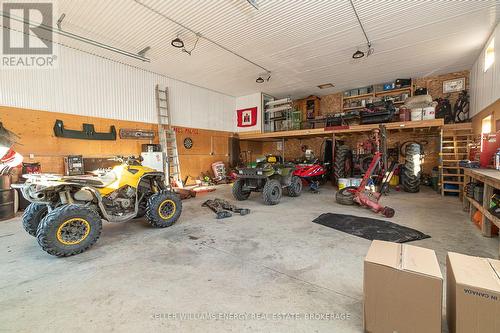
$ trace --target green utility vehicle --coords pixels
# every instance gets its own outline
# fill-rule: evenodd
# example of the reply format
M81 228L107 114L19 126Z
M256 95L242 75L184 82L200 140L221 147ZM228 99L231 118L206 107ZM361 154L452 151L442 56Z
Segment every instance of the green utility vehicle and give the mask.
M275 205L279 203L282 196L283 187L290 197L297 197L301 194L302 186L302 182L300 178L293 175L295 169L295 165L291 163L283 163L280 156L268 155L266 156L257 158L255 165L248 167L238 169L237 179L233 185L232 192L235 199L240 201L247 200L252 192L262 192L262 196L265 204L270 205Z

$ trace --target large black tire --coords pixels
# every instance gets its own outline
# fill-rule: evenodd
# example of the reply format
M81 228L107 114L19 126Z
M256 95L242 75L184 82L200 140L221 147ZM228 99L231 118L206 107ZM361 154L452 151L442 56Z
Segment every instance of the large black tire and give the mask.
M288 196L293 197L297 197L301 195L302 187L302 180L297 176L292 176L291 180L291 184L287 187Z
M402 180L403 190L407 192L414 193L419 192L420 188L421 172L421 152L419 144L409 144L406 148L406 154Z
M55 256L64 257L82 253L91 247L97 240L101 234L102 226L102 222L100 217L95 210L80 205L74 204L70 204L59 207L53 210L42 219L37 231L37 240L42 249L48 253Z
M336 192L335 198L337 203L344 205L354 205L355 203L354 198L354 194L350 191L357 189L357 187L353 186L347 186L349 187L345 187L340 190Z
M180 197L176 193L169 191L161 191L161 192L154 194L149 198L147 206L146 215L148 221L153 227L162 228L169 227L175 223L181 215L182 209L182 203Z
M341 145L335 149L335 160L334 164L333 169L335 180L342 178L347 178L351 176L352 166L352 152L348 145Z
M250 191L244 191L243 188L244 184L244 180L242 179L238 179L233 183L232 188L232 193L234 198L239 201L243 201L248 199L251 193Z
M268 179L265 184L262 193L263 199L265 204L270 205L275 205L279 203L282 195L282 189L281 185L279 181L275 179Z
M36 237L37 230L39 225L41 221L48 213L48 209L47 205L38 203L30 203L23 213L22 219L22 223L25 230L32 236Z

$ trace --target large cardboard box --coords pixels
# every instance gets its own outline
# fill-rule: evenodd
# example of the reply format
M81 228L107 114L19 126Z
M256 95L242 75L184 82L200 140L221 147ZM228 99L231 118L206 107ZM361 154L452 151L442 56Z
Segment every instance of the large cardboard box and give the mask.
M447 257L447 320L450 333L469 333L473 332L488 333L496 333L500 332L500 261L491 259L464 255L450 252Z
M365 332L376 333L380 332L387 333L423 333L441 332L442 312L442 297L443 279L434 250L403 244L380 241L373 241L364 262L364 324Z

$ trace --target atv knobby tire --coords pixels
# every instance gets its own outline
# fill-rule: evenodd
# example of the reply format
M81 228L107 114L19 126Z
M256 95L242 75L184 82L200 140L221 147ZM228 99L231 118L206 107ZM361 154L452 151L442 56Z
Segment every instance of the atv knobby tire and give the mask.
M68 204L55 209L50 212L43 218L38 227L37 234L37 240L42 249L48 253L55 256L64 257L78 254L87 250L95 243L101 234L102 226L101 217L93 210L84 206L75 204Z
M282 195L282 189L281 184L278 180L274 179L268 179L263 189L262 194L265 204L270 205L275 205L279 203Z
M149 198L146 211L146 216L149 223L153 226L159 228L163 228L171 226L177 221L181 214L182 208L182 203L180 197L176 193L169 191L161 191L161 192L154 194Z
M352 162L352 152L348 145L341 145L335 149L334 175L334 176L337 181L341 178L347 178L351 176Z
M248 199L250 195L251 191L244 191L243 188L244 184L244 180L242 179L238 179L233 183L232 188L232 193L234 198L239 201L243 201Z
M355 203L354 198L354 194L350 191L358 189L354 186L347 186L349 187L345 187L340 190L336 192L335 198L337 203L344 205L354 205Z
M30 203L23 213L22 219L22 223L25 230L32 236L36 237L38 227L41 221L48 213L48 209L47 205L38 203Z
M302 189L302 180L297 176L292 176L291 180L291 184L287 187L288 196L292 197L296 197L300 196Z
M409 144L406 148L406 154L402 180L403 190L407 192L414 193L419 192L420 188L421 172L421 152L419 144Z

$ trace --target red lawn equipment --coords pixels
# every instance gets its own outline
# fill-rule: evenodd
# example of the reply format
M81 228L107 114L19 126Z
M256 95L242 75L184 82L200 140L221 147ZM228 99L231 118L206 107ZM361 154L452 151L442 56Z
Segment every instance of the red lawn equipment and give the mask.
M352 186L344 188L337 192L336 197L336 201L341 204L352 204L356 203L371 209L373 212L377 213L381 212L385 216L389 218L394 216L395 212L394 209L387 206L383 206L379 204L380 198L385 191L396 167L396 163L392 163L391 171L385 174L379 192L372 191L368 188L374 172L378 166L383 153L377 152L363 178L359 187L354 187Z
M393 161L389 167L386 167L387 163L385 154L379 151L376 151L363 177L359 187L351 186L343 188L336 193L336 201L341 204L347 205L351 205L356 203L371 209L373 212L377 213L381 212L385 216L389 218L394 216L395 212L392 208L380 205L379 201L382 195L387 192L390 180L397 166L397 162ZM377 147L380 147L382 151L386 151L386 135L385 128L381 126L380 132L375 131ZM373 182L375 177L375 181L380 180L379 192L369 189ZM379 144L378 137L379 133L382 133L382 141L380 146ZM377 171L381 170L380 175Z

